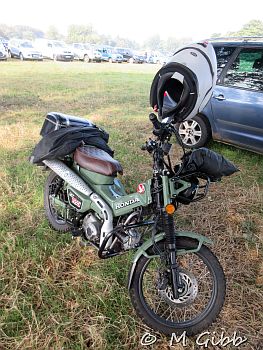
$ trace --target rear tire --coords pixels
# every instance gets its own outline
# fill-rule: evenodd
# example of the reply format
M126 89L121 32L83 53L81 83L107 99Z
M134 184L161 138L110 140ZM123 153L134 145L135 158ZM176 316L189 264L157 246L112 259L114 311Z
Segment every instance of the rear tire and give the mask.
M50 198L51 193L52 195L52 185L54 185L57 181L61 179L55 172L51 171L51 172L48 177L44 186L44 202L45 214L48 220L50 226L55 230L62 233L70 231L72 227L67 223L63 220L57 216L55 208L53 207Z
M177 128L181 137L183 143L186 148L192 148L196 149L204 146L208 143L212 136L211 129L209 122L206 117L201 115L197 115L191 119L185 121L177 124Z
M177 259L186 259L179 262L179 267L186 278L185 281L190 280L189 287L185 285L184 291L182 295L179 299L174 299L169 292L171 289L168 281L164 288L158 287L160 282L156 278L160 272L160 258L154 258L150 259L143 255L139 258L134 272L130 290L130 294L131 300L137 314L145 324L156 331L160 332L167 335L174 333L179 335L185 331L188 336L196 335L209 327L215 321L221 310L224 302L226 286L224 272L216 256L211 252L209 248L203 245L199 251L195 253L185 254ZM180 237L177 240L177 248L195 249L197 245L195 240ZM164 242L157 243L160 251L164 251ZM146 253L150 255L156 254L151 246ZM197 315L190 313L197 308ZM156 267L150 268L156 262ZM168 319L165 315L168 310ZM187 259L190 259L187 265Z

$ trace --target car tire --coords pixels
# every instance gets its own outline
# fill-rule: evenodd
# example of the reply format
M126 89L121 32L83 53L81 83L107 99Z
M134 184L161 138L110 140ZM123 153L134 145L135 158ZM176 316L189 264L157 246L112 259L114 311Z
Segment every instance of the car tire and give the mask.
M90 59L88 55L84 55L84 62L89 63L90 61Z
M202 147L208 143L212 136L211 129L209 122L205 116L201 115L197 115L193 118L185 121L176 125L180 135L183 143L186 148L192 148L196 149Z
M22 53L19 54L19 58L22 62L24 59L24 57Z

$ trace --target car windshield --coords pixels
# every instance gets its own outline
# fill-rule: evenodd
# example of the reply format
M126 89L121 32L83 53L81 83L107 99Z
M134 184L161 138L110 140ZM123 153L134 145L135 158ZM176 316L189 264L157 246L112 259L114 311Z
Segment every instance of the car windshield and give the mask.
M33 46L31 42L23 42L21 45L21 47L26 48L33 48Z
M80 44L74 44L74 46L75 48L83 50L84 49L84 45Z
M66 47L65 43L61 42L54 42L53 46L54 44L54 47L62 47L60 48Z

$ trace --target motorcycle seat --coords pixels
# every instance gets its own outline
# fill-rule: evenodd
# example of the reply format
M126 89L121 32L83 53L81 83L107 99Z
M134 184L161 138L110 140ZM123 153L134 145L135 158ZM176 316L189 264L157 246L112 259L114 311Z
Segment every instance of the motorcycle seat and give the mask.
M85 145L85 146L78 147L75 151L74 156L74 161L79 165L85 169L94 172L107 176L116 176L118 173L123 174L123 169L121 165L118 161L114 159L106 152L98 148L90 146Z

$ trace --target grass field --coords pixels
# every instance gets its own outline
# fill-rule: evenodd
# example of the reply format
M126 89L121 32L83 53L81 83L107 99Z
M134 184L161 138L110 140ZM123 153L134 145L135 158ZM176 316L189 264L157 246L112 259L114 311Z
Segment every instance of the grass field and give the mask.
M110 145L115 151L115 156L123 165L125 172L122 180L129 191L134 191L137 184L151 175L151 159L138 148L150 135L151 129L148 120L148 97L151 81L158 67L149 65L64 63L54 62L30 62L10 61L0 63L0 155L1 159L0 178L0 270L0 349L76 350L85 349L141 349L140 340L145 331L145 327L136 316L131 305L126 286L130 255L101 262L91 248L82 248L68 235L60 235L50 229L44 217L42 188L47 174L40 169L29 164L28 158L34 145L39 139L39 131L47 111L59 111L86 117L103 127L110 133ZM210 329L219 338L222 331L231 336L234 331L248 339L241 349L263 349L263 269L262 258L263 224L263 157L228 146L212 143L210 147L226 156L240 167L241 172L216 184L212 185L208 197L202 202L179 208L177 221L180 228L190 229L206 235L214 240L213 248L224 268L227 280L227 295L225 305L219 319ZM168 349L169 342L165 337L159 336L155 349ZM194 338L189 340L187 349L198 349ZM179 157L180 151L175 145L174 160ZM184 349L181 344L171 349ZM208 349L222 349L217 345ZM224 349L234 349L230 345Z

